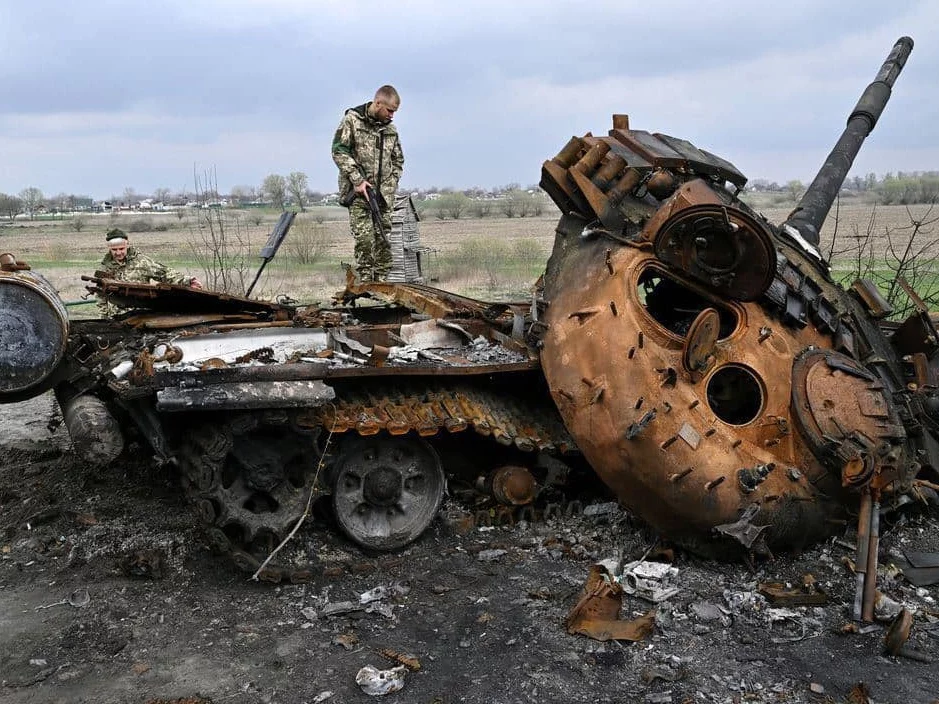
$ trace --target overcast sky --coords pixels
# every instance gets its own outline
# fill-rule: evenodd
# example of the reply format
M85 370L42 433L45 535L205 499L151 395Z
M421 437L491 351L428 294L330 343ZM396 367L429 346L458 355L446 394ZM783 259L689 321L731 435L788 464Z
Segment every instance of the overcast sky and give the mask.
M143 194L159 187L192 190L194 172L215 171L220 191L239 185L258 186L266 174L305 171L314 190L335 191L336 170L329 154L332 135L344 109L370 100L379 84L392 83L403 97L396 120L405 152L404 188L493 186L538 183L542 161L555 155L572 135L606 134L613 113L628 113L632 127L682 137L731 161L751 179L810 181L843 128L845 119L899 36L911 35L916 45L882 118L856 160L853 174L939 169L939 3L928 0L738 2L498 0L481 2L326 0L218 0L22 2L0 4L0 192L15 192L36 185L48 196L62 192L105 198L131 187Z

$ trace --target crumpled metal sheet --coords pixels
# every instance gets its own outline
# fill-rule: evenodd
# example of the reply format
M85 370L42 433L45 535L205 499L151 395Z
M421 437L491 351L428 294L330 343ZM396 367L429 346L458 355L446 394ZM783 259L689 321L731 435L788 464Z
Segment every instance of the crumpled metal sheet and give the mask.
M203 289L196 289L181 285L157 283L157 284L121 281L102 277L82 275L81 279L94 284L86 287L89 292L106 297L110 301L130 309L142 309L187 315L193 313L254 313L263 318L274 320L289 320L294 314L294 307Z
M619 619L622 603L623 588L612 579L604 566L593 564L579 600L571 610L565 621L565 626L569 634L584 635L599 641L618 640L626 640L635 642L643 640L652 633L655 622L655 611L650 611L633 621L623 621Z

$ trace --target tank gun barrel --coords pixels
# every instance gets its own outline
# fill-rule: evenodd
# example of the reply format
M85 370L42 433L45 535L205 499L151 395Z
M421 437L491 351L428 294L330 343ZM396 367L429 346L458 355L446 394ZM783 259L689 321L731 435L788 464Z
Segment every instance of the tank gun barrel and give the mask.
M906 62L913 47L913 39L904 36L897 40L874 80L866 88L848 119L846 128L807 190L784 225L794 228L804 239L814 245L818 245L821 227L864 141L873 129L891 95L892 86Z

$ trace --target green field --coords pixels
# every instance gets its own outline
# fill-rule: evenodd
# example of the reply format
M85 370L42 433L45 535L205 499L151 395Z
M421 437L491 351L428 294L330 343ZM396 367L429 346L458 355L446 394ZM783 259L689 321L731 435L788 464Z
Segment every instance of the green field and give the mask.
M11 252L47 278L65 300L76 301L87 295L81 275L92 275L106 250L103 233L112 226L128 231L132 243L163 263L212 283L212 269L205 263L218 246L219 231L224 232L224 251L228 268L235 273L231 293L241 293L253 278L262 261L258 255L280 214L275 211L242 211L172 213L140 215L85 215L79 231L74 219L23 220L0 226L0 251ZM553 210L540 217L443 220L430 217L419 222L422 244L430 249L422 258L428 283L466 295L486 299L526 299L550 254L558 215ZM343 208L315 208L299 215L277 257L265 269L253 295L270 300L282 294L302 303L325 303L344 286L343 263L353 263L353 244ZM931 213L928 207L850 205L828 220L822 234L821 250L827 257L832 251L833 276L849 285L861 262L884 290L888 289L894 273L883 263L895 251L901 251L913 230L910 223L916 219L928 221ZM939 269L934 226L923 225L913 243L927 261L917 273L917 287L932 299L939 298ZM784 221L791 208L767 208L760 210L770 222ZM94 308L78 306L71 309L75 315ZM206 215L215 222L207 228Z

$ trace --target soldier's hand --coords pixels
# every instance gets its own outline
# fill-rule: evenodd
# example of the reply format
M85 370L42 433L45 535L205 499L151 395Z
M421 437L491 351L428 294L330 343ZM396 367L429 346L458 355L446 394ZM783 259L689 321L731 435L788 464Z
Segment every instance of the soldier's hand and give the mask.
M360 195L364 198L366 197L366 188L372 188L372 184L366 180L364 180L354 188L354 191Z
M198 289L203 289L203 285L200 280L196 277L191 277L189 284L191 288Z

